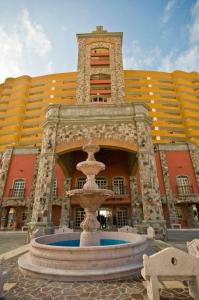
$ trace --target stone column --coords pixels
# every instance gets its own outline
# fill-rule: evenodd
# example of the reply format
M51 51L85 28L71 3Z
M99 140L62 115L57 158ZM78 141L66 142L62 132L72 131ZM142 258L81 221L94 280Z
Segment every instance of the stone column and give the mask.
M2 203L3 192L4 194L4 189L7 177L7 175L9 168L10 163L12 156L13 150L14 149L10 148L6 150L5 151L2 155L1 153L2 158L1 156L0 176L0 199Z
M56 160L55 147L56 139L57 123L49 123L45 126L44 131L42 145L38 170L38 174L36 183L35 192L34 202L32 215L32 219L30 224L30 228L29 233L31 239L34 235L34 231L39 227L41 234L48 233L48 229L51 225L52 200L52 190L53 186L54 174Z
M70 223L70 198L68 194L67 193L71 188L71 179L73 178L65 178L64 181L64 196L62 200L61 214L60 225L61 226L65 226L69 227Z
M27 211L26 224L30 222L31 220L33 206L35 193L36 188L36 184L38 173L39 163L40 155L39 148L38 151L36 154L34 169L34 171L33 175L31 188L30 195L28 199L27 207Z
M165 189L167 204L169 215L169 223L170 227L172 223L178 223L178 219L176 213L175 206L173 198L172 190L170 182L170 178L167 161L165 151L161 150L160 151L160 158L162 170L163 176L164 185Z
M189 144L188 147L190 152L190 156L192 161L193 167L195 174L198 187L199 185L199 148L198 146Z
M163 214L161 199L157 175L156 165L153 146L151 135L151 120L147 116L147 111L145 107L135 107L135 119L137 130L137 141L139 149L138 150L138 161L140 177L140 182L142 197L144 219L143 224L144 227L152 226L155 230L157 239L158 238L164 239L166 236L166 224L164 219Z
M143 219L143 213L141 205L140 198L138 194L137 180L136 176L130 176L129 178L130 184L131 202L131 207L132 215L131 219L132 221L132 225L136 225L141 223Z
M0 221L1 219L2 209L3 199L3 195L6 182L7 178L7 175L9 168L12 156L13 150L14 149L10 148L6 150L4 151L6 152L1 153L0 171Z

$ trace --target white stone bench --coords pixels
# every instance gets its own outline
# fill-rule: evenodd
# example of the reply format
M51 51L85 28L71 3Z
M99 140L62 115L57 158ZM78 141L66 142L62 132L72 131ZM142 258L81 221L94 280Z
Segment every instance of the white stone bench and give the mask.
M147 283L147 295L150 300L160 300L159 289L159 281L182 281L187 280L189 283L189 293L195 300L199 300L199 259L184 252L176 248L169 247L151 256L143 255L143 263L144 267L141 271L142 276L143 276Z
M172 223L171 226L172 229L181 229L181 224L176 223Z
M68 233L73 232L73 229L70 228L66 226L61 226L63 227L60 227L54 230L54 233L57 234L64 233Z
M187 246L188 252L189 254L195 256L199 258L199 239L195 239L190 242L187 242Z
M133 227L129 226L124 226L120 228L118 228L118 232L128 232L137 234L137 229Z

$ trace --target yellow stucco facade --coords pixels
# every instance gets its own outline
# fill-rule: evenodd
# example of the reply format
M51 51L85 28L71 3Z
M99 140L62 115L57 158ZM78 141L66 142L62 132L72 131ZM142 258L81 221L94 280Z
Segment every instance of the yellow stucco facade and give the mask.
M125 95L124 101L141 101L146 103L151 107L150 115L153 121L152 126L152 135L154 143L168 143L189 142L199 144L199 73L195 72L189 73L181 71L175 71L171 73L154 71L150 71L124 70ZM42 123L44 119L44 110L50 103L63 104L76 104L77 72L69 72L67 73L53 74L37 77L23 76L16 78L7 78L4 83L0 84L0 151L10 146L21 147L40 146L42 138ZM93 105L102 105L99 103L93 103Z

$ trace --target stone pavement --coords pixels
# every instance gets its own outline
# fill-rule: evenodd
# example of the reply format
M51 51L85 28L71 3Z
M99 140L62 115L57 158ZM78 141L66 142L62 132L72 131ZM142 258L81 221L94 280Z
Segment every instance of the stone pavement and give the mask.
M68 283L64 282L51 281L42 279L35 279L21 274L17 267L17 257L5 261L4 268L10 272L9 283L15 283L15 285L10 285L12 288L8 291L5 294L7 300L57 300L96 300L94 299L103 300L109 299L113 300L115 299L122 300L146 300L146 291L145 284L141 276L135 276L124 280L114 280L94 282L85 282L81 283L75 282ZM166 288L161 293L161 300L194 300L189 296L187 287L185 283L177 282L164 282L162 285Z
M28 249L24 246L8 253L4 254L5 259L4 266L5 269L10 272L5 294L7 300L57 300L96 300L94 299L103 300L109 299L112 300L147 300L145 284L141 276L136 276L123 280L114 280L94 282L86 282L82 283L74 282L68 283L64 282L50 281L42 279L34 279L30 277L22 275L18 269L17 264L18 257L15 255L19 255L20 251L22 253ZM194 300L189 295L187 286L185 282L173 282L165 282L160 285L165 288L161 292L161 300ZM4 233L0 233L0 246L1 252L5 252L9 249L17 248L17 245L23 245L25 240L25 234L16 233ZM185 247L185 241L197 237L198 232L176 232L172 231L169 235L169 239L168 243L175 243ZM160 241L155 244L160 250L170 245Z
M8 251L13 250L17 248L22 245L24 245L26 241L26 237L27 233L26 232L16 231L0 231L0 255Z

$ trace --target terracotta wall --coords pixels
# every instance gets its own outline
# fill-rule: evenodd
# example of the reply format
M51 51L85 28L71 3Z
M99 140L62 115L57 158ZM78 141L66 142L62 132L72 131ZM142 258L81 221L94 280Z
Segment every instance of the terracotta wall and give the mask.
M196 180L192 164L189 152L187 151L167 151L166 154L166 159L167 157L169 171L171 184L173 192L175 195L177 193L176 178L176 176L181 175L185 175L189 177L190 182L193 187L193 189L194 193L198 193L199 191Z
M30 193L34 169L35 159L35 155L33 154L16 154L12 156L11 163L9 169L6 183L4 193L4 195L6 198L9 194L10 189L12 189L15 180L18 179L24 178L26 182L25 193L25 197L28 197Z

